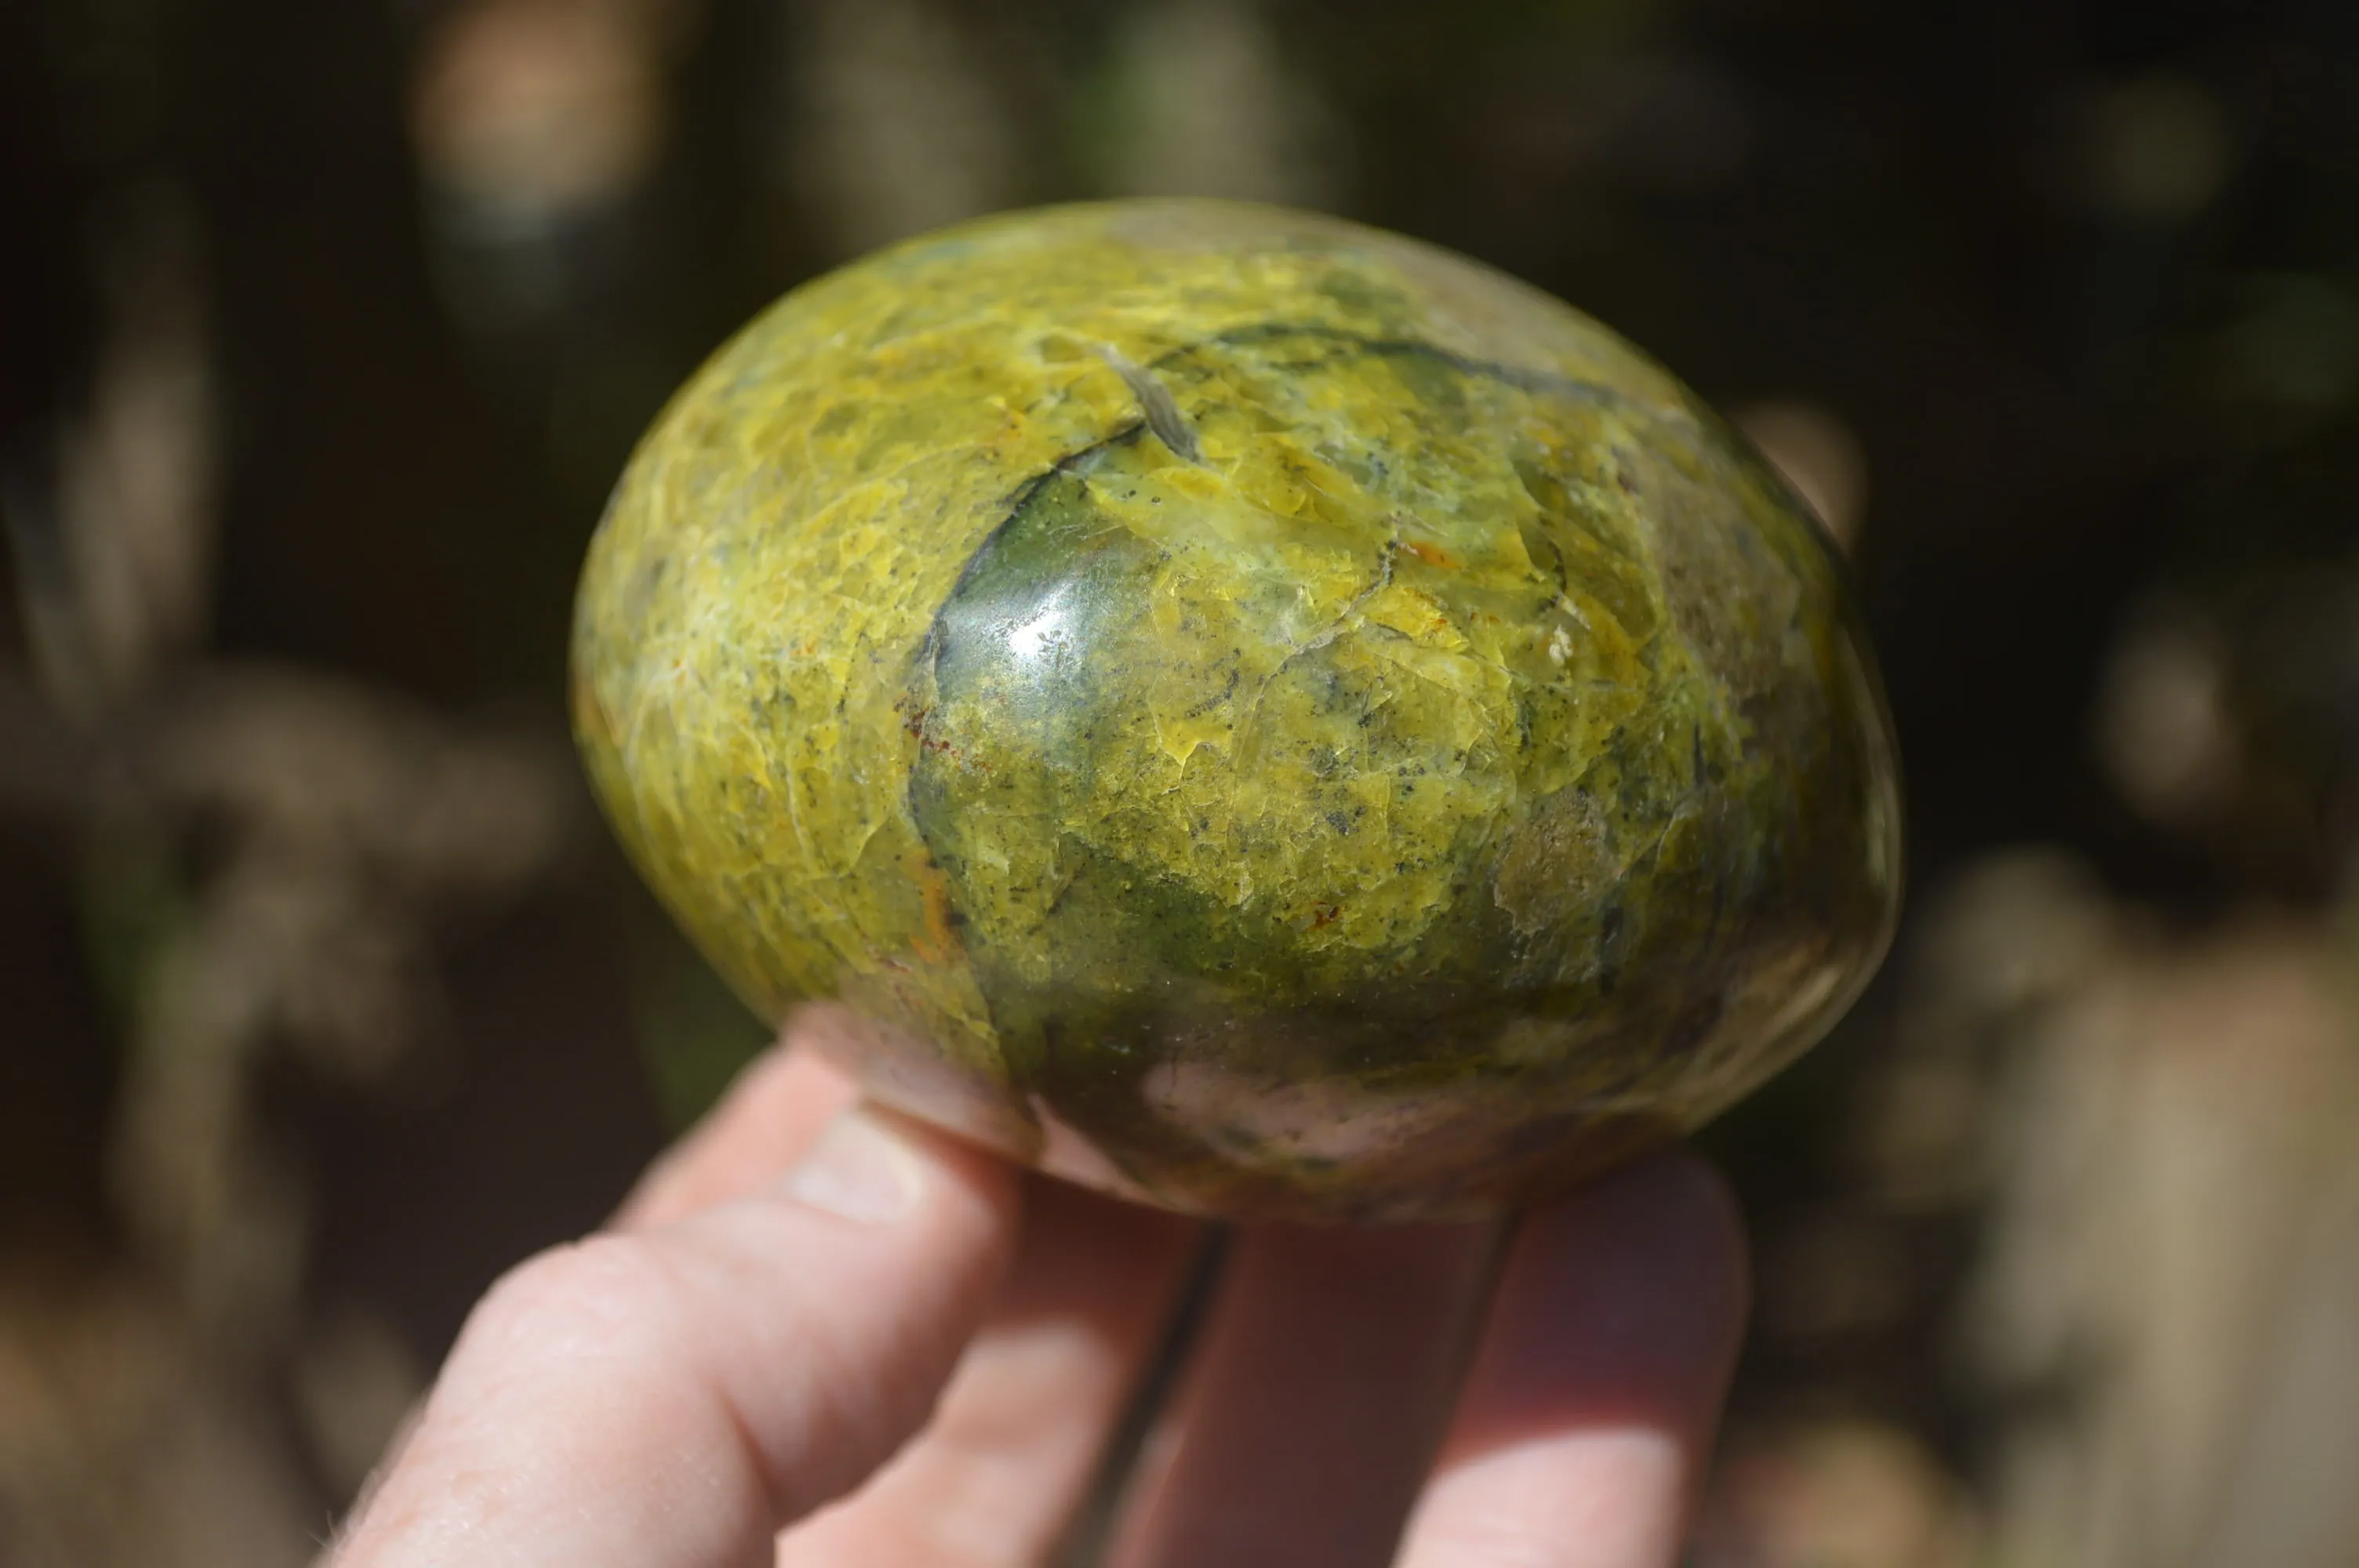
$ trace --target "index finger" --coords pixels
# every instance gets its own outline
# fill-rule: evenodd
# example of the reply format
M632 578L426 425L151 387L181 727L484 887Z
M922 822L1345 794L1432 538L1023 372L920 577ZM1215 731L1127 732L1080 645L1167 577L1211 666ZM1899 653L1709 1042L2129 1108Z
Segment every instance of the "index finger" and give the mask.
M412 1438L336 1555L342 1568L558 1563L579 1568L731 1568L770 1562L775 1531L853 1487L921 1426L985 1311L1016 1239L1015 1176L1004 1162L864 1107L841 1114L790 1172L746 1195L672 1221L601 1235L531 1260L498 1283L471 1316Z

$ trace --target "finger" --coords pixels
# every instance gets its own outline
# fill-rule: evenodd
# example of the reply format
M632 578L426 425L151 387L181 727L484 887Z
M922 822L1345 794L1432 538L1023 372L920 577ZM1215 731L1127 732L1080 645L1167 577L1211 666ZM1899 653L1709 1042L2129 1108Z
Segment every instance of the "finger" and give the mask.
M1677 1562L1680 1530L1740 1341L1746 1291L1740 1223L1721 1180L1692 1155L1661 1155L1530 1215L1515 1236L1471 1373L1438 1467L1413 1519L1400 1560L1403 1568L1653 1568Z
M863 1489L788 1533L780 1544L780 1568L898 1568L919 1563L940 1568L1015 1568L1047 1561L1099 1468L1100 1459L1168 1320L1200 1227L1190 1222L1035 1177L1028 1185L1024 1234L1018 1258L985 1328L970 1349L929 1426Z
M1014 1176L1002 1163L886 1114L861 1108L838 1118L789 1174L754 1194L664 1227L600 1237L538 1257L502 1281L470 1318L411 1443L338 1555L350 1565L559 1563L573 1568L732 1568L770 1562L775 1531L854 1486L921 1426L983 1314L1014 1245L1016 1206Z
M650 1168L614 1219L617 1228L640 1229L666 1224L713 1205L755 1192L789 1168L816 1140L824 1125L858 1098L854 1084L808 1045L806 1026L790 1025L782 1042L746 1065L713 1110Z
M748 1063L716 1106L647 1172L609 1224L615 1229L646 1229L685 1217L691 1213L754 1192L791 1167L816 1140L828 1120L857 1099L854 1085L799 1040L801 1030L790 1028L789 1037ZM405 1416L353 1508L355 1518L366 1509L388 1471L405 1454L423 1409L414 1408Z
M1495 1227L1478 1226L1332 1231L1277 1227L1242 1233L1171 1419L1152 1442L1118 1535L1114 1561L1129 1568L1208 1563L1316 1568L1386 1562L1433 1448L1487 1276Z

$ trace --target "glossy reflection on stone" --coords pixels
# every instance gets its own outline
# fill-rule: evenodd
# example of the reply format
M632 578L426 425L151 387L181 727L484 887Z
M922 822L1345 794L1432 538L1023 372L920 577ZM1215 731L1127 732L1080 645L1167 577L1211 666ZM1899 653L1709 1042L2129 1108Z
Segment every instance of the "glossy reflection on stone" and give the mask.
M1824 1033L1880 959L1897 901L1899 824L1891 741L1869 653L1823 535L1758 457L1660 367L1570 308L1458 256L1326 218L1216 203L1158 201L1019 213L910 243L805 286L761 317L691 380L640 448L592 548L576 621L576 726L598 790L634 859L706 953L766 1014L826 998L838 1046L880 1096L1065 1174L1175 1207L1236 1215L1357 1218L1462 1213L1534 1195L1714 1113Z

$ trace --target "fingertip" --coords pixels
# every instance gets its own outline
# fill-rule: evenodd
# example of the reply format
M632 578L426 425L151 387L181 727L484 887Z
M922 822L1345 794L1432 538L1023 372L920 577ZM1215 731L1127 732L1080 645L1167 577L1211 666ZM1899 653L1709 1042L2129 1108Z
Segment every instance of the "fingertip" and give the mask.
M1518 1227L1507 1267L1511 1277L1520 1270L1532 1277L1527 1289L1579 1290L1596 1308L1616 1299L1680 1314L1699 1336L1731 1335L1740 1328L1750 1301L1750 1271L1744 1218L1732 1189L1718 1169L1685 1146L1657 1152L1527 1214ZM1669 1325L1652 1331L1657 1338L1669 1337Z
M1734 1193L1720 1170L1688 1147L1680 1145L1656 1151L1527 1212L1523 1224L1526 1233L1567 1227L1583 1230L1611 1227L1694 1249L1697 1261L1723 1265L1742 1259L1745 1224Z
M857 1100L858 1091L849 1077L799 1041L792 1030L743 1068L713 1108L648 1170L614 1218L617 1228L638 1229L669 1223L696 1211L754 1192L798 1161L832 1119Z
M1493 1563L1669 1564L1740 1344L1749 1292L1742 1223L1725 1181L1693 1153L1673 1150L1648 1158L1526 1215L1510 1244L1484 1335L1433 1481L1421 1500L1400 1562L1414 1568L1468 1568Z
M925 1208L936 1209L930 1223L986 1234L1005 1242L1015 1235L1019 1200L1019 1175L1005 1160L950 1134L870 1101L855 1101L824 1126L777 1186L780 1194L809 1207L862 1225L895 1224Z
M1686 1145L1676 1145L1654 1152L1606 1176L1597 1184L1597 1194L1604 1202L1626 1204L1642 1212L1652 1212L1669 1233L1677 1234L1722 1266L1732 1271L1741 1283L1745 1281L1745 1226L1734 1189L1719 1168Z
M1516 1229L1500 1281L1485 1351L1517 1369L1487 1394L1483 1409L1492 1422L1507 1421L1525 1404L1549 1421L1576 1415L1593 1423L1623 1418L1692 1425L1716 1404L1734 1359L1750 1300L1743 1220L1724 1178L1701 1158L1683 1149L1659 1152L1529 1213Z

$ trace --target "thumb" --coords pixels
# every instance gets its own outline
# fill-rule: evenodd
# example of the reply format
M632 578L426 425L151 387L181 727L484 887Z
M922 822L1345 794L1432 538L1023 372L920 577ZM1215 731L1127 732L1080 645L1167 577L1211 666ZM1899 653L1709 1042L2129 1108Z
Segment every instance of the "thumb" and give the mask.
M415 1432L335 1557L340 1568L564 1563L570 1568L719 1568L770 1563L777 1530L857 1485L921 1426L984 1313L1017 1228L1014 1175L1004 1164L889 1114L855 1107L832 1123L800 1163L766 1189L657 1229L600 1236L538 1256L503 1278L472 1314Z

